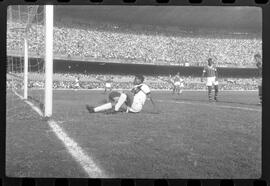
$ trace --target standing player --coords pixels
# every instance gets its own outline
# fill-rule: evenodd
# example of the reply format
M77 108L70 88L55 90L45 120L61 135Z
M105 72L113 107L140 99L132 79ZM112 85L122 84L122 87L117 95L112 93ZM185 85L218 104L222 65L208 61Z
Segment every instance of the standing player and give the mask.
M74 86L75 90L76 92L78 88L79 90L80 86L80 78L78 77L76 77L75 82L75 88Z
M107 77L109 78L105 80L105 86L104 95L107 91L108 89L110 93L112 91L112 87L113 77Z
M180 75L179 71L174 77L172 80L173 84L173 94L176 92L179 96L182 92L182 89L184 86L183 80L180 76Z
M147 96L150 100L155 109L156 109L155 103L154 102L152 98L151 99L150 89L147 85L143 83L145 78L141 75L136 75L138 76L135 76L133 84L134 84L134 88L130 91L112 91L109 95L109 102L102 105L95 107L91 107L93 106L86 105L87 110L91 113L109 111L112 113L120 112L124 112L137 113L141 111L145 102L147 98Z
M181 94L183 92L184 84L184 79L180 77L180 89L179 93Z
M259 94L260 104L262 104L262 58L260 54L258 53L259 54L255 54L254 57L255 62L258 69L259 80L258 83L258 90Z
M206 73L207 81L206 85L208 88L208 96L210 103L212 100L212 87L214 86L215 93L214 98L215 101L218 101L217 97L218 95L218 83L217 79L218 73L217 75L217 70L213 64L212 58L209 58L208 61L208 65L205 67L204 68L201 80L203 83L203 78L205 75Z
M174 94L176 88L175 85L174 81L174 77L171 76L171 73L168 78L158 78L161 80L170 84L171 84L173 92L172 90L172 94Z

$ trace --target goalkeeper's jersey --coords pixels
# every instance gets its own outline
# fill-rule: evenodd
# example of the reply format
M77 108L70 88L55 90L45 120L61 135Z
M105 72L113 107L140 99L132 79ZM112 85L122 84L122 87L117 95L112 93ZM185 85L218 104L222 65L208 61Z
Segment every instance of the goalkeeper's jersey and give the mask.
M147 96L150 92L150 88L145 84L138 84L140 85L135 85L133 89L131 91L134 95L133 102L131 106L131 109L129 109L133 112L140 112L146 100Z

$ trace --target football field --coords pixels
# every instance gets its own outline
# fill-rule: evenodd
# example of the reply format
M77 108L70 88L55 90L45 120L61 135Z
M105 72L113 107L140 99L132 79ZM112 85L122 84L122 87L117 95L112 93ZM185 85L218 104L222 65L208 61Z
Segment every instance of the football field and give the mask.
M51 121L45 121L26 103L7 89L6 142L6 176L53 177L77 177L122 178L259 178L261 173L261 105L258 105L258 91L224 91L219 93L219 103L208 103L207 91L184 91L182 95L178 96L165 91L153 91L152 95L161 113L155 113L150 102L146 101L143 111L137 114L129 114L125 113L109 114L97 113L89 114L85 108L85 104L96 105L101 104L107 96L100 91L94 90L53 90L53 116ZM39 90L32 90L32 96L37 97L41 95ZM37 106L41 105L36 101L31 100Z

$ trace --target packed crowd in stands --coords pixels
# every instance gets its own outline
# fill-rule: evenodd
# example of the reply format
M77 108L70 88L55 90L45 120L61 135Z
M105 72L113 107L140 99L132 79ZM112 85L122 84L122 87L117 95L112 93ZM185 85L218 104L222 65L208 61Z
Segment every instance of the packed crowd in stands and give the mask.
M90 74L65 74L55 73L53 79L53 88L56 89L102 89L105 87L105 83L108 79L112 79L112 85L113 89L131 89L133 85L133 76L123 75L112 75ZM243 79L237 78L220 78L219 80L220 90L257 90L257 85L258 79L254 78ZM168 76L145 76L145 83L148 84L151 89L158 90L168 90L172 89L172 84L165 80L168 80ZM189 90L201 90L206 88L205 82L201 82L199 77L183 77L185 86L184 89ZM44 88L45 81L44 80L44 74L31 73L29 76L29 88ZM23 79L19 80L12 75L8 75L7 78L7 88L15 87L18 88L22 88ZM76 79L80 80L79 81L79 88L76 84Z
M216 35L197 33L197 34L186 32L168 31L141 26L137 28L133 26L102 23L89 22L89 24L75 23L70 23L66 24L57 20L54 29L54 57L61 56L67 59L78 58L81 60L107 61L125 63L136 63L164 65L182 65L187 63L193 66L199 66L204 65L208 57L214 58L217 65L221 66L238 67L254 67L253 56L257 53L262 51L262 41L260 37L237 35L223 35L225 34ZM44 35L43 26L33 24L27 33L29 44L29 55L40 56L44 55ZM23 51L23 41L24 35L22 29L8 29L7 36L7 50L11 53L14 51ZM19 23L9 22L8 28L23 27Z

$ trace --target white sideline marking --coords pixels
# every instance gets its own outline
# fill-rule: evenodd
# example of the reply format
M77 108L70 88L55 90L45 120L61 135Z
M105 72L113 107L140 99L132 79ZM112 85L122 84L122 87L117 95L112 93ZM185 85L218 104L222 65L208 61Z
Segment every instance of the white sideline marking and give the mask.
M50 126L57 136L64 144L66 148L67 148L69 152L75 159L83 168L88 175L90 177L95 178L106 177L102 171L100 169L93 161L83 150L78 144L69 137L55 121L51 120L52 121L48 121L48 122Z
M14 90L14 92L19 98L23 100L29 105L30 105L30 107L34 110L42 117L43 117L43 114L41 110L32 103L27 100L24 100L24 98L16 92Z
M72 156L81 166L91 179L92 178L103 178L107 177L103 172L94 162L74 140L68 136L60 126L54 121L49 119L48 123L50 127L54 132L57 137L61 140L68 151ZM43 115L40 109L30 102L26 100L24 100L30 107L34 110L42 117L43 117ZM17 93L15 91L14 93L23 100L23 97Z
M245 107L237 107L233 106L221 105L210 104L198 103L194 103L183 101L169 101L161 100L157 100L157 102L172 103L187 104L192 105L196 105L194 106L200 105L209 106L213 108L220 108L235 109L243 110L252 111L261 112L261 110L260 109L256 109Z

